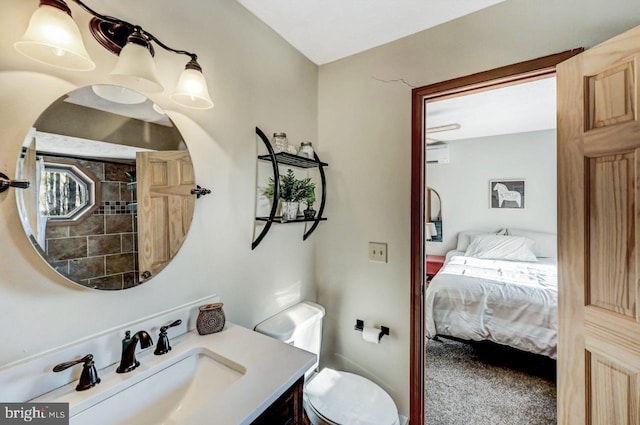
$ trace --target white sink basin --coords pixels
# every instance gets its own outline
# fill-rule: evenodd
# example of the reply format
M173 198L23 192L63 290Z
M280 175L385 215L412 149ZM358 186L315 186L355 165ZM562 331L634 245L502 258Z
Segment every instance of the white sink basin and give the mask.
M205 424L226 425L249 425L308 370L316 361L315 355L280 342L227 321L224 331L203 336L192 330L171 339L173 349L165 355L155 356L152 348L136 353L141 365L130 373L121 374L115 372L118 362L111 349L119 339L123 329L115 331L103 340L92 340L39 356L31 360L0 370L0 396L11 401L54 402L69 403L70 425L201 425ZM50 371L54 364L91 352L99 359L108 358L109 366L102 365L97 369L102 382L87 391L75 391L80 373L80 366L59 374ZM161 320L154 316L153 321L165 323L180 316L173 311ZM151 328L150 323L136 323L135 328Z
M245 374L245 368L205 348L197 348L143 370L139 368L124 375L110 374L102 377L102 383L87 391L99 393L103 383L122 377L121 381L112 388L104 388L103 395L70 407L70 425L170 425L179 424L195 410L222 392ZM141 379L134 379L135 374L142 374Z

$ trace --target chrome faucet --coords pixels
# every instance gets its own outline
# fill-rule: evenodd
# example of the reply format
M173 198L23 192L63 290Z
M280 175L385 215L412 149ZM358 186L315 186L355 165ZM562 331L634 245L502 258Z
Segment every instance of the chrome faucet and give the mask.
M140 365L135 356L135 352L138 341L140 341L141 348L147 348L154 344L149 334L146 331L142 330L131 336L131 331L126 331L125 337L122 341L122 352L120 364L116 371L118 373L126 373L131 371Z

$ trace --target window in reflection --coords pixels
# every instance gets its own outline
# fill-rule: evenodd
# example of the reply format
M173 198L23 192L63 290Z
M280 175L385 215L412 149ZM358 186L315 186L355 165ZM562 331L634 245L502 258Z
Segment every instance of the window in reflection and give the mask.
M85 206L87 202L87 185L75 175L68 170L45 167L45 171L42 175L40 189L40 199L39 206L41 215L51 218L70 218Z
M48 160L39 159L40 177L38 200L39 215L51 221L64 222L74 222L92 212L96 205L96 186L98 182L96 176L74 161L52 162Z

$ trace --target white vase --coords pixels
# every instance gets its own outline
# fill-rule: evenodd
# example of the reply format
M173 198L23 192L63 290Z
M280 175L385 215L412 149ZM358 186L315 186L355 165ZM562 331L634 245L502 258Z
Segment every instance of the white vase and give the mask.
M286 201L282 201L282 205L281 209L282 215L282 222L291 221L296 220L299 206L299 202Z

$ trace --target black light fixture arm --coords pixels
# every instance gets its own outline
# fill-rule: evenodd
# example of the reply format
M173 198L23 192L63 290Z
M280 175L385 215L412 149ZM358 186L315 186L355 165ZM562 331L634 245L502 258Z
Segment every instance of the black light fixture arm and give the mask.
M166 50L178 54L189 56L192 61L197 61L197 54L183 50L175 49L166 45L155 36L141 27L130 23L121 19L106 15L100 14L88 6L81 0L70 0L79 5L84 10L96 18L110 23L127 27L132 33L137 30L149 40L153 41L156 44ZM48 0L41 0L46 1Z
M117 18L101 14L95 11L80 0L71 0L77 4L83 9L90 14L102 20L110 22L115 24L119 24L124 25L131 28L135 28L136 26L125 21Z
M162 42L156 37L152 34L146 31L141 29L143 33L156 43L158 45L164 49L168 51L170 51L177 54L187 55L188 56L193 60L197 60L197 55L194 53L189 52L184 50L180 50L174 49L168 46Z

